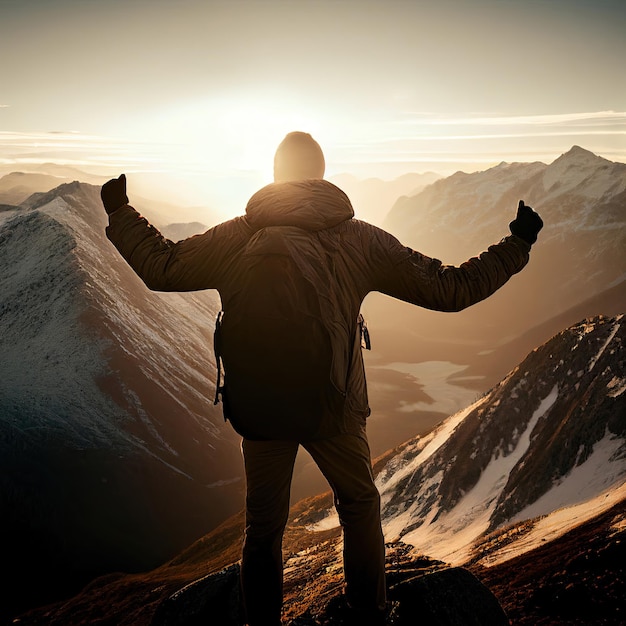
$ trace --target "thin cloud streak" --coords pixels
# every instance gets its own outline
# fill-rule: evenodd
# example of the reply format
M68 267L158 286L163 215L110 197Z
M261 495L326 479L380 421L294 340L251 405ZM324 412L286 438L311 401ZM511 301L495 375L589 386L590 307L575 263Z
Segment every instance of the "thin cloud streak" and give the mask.
M444 163L453 162L467 170L486 163L496 164L502 161L516 161L539 160L549 163L574 145L579 145L599 155L615 161L626 162L626 111L598 111L592 112L521 116L483 115L444 118L416 112L414 119L372 121L368 140L360 141L357 133L352 141L344 141L336 147L337 161L346 163L352 160L361 164L368 162L429 163L436 169L441 163L440 173L448 173Z
M486 126L515 125L547 125L573 123L583 123L597 120L626 125L626 112L606 111L559 114L516 116L491 116L452 118L439 118L435 116L426 116L422 114L407 113L406 115L416 115L418 119L406 119L399 122L401 124L418 124L471 126L476 125Z
M152 170L165 169L165 163L162 156L172 144L150 144L145 142L87 134L83 135L77 131L18 132L0 131L0 163L5 165L26 166L50 162L78 167L88 167L92 169L100 167L107 171L112 168L130 168L134 171L148 167Z

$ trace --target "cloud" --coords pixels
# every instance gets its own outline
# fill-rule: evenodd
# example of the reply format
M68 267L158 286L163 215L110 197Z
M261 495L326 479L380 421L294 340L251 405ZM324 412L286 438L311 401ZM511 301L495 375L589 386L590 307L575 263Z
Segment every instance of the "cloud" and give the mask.
M552 114L517 116L501 116L497 115L487 116L469 116L461 118L426 118L421 114L417 114L414 119L404 120L408 124L420 124L427 123L435 125L484 126L522 126L535 125L540 126L570 124L586 124L600 122L610 124L626 125L626 112L604 111L595 112Z
M429 169L445 175L458 170L472 171L503 162L521 162L538 161L549 163L576 144L610 160L626 163L626 111L593 111L589 112L527 115L510 115L479 113L456 116L430 115L422 111L405 113L372 120L366 131L335 144L327 160L347 169L354 164L361 169L368 167L368 175L376 175L376 167L383 171L381 164L388 164L390 172L393 163L396 172L424 171Z
M459 117L427 117L420 113L387 124L384 137L377 138L377 143L395 148L402 146L407 150L412 146L417 151L427 146L434 148L437 144L457 142L458 151L466 151L470 144L479 146L489 142L491 147L498 146L498 150L514 150L524 142L537 140L545 146L568 148L580 142L590 142L589 149L602 151L602 146L607 142L623 145L623 137L626 133L626 112L617 111L598 111L592 112L511 116L478 114ZM626 154L623 148L619 153Z
M76 131L51 131L29 132L0 131L0 163L17 166L47 162L78 166L86 166L107 168L114 164L123 164L127 167L139 168L154 160L144 144L120 139L96 135L82 134Z

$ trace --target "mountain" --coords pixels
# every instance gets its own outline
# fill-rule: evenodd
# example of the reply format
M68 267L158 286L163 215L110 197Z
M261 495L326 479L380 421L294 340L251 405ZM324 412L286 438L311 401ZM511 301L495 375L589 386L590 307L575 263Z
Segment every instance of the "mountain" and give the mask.
M27 174L23 172L12 172L0 178L0 203L11 205L18 205L24 201L35 192L48 191L67 181L61 178L47 174Z
M73 182L33 196L21 205L0 212L0 406L0 528L8 543L3 560L13 575L5 587L8 604L30 606L73 592L96 575L116 570L133 571L154 567L242 507L242 464L237 439L213 402L215 368L212 350L213 323L220 305L214 293L170 294L149 292L103 235L106 219L96 186ZM20 582L24 575L32 581L26 590Z
M626 327L622 316L587 320L566 330L533 352L497 386L471 406L445 421L440 427L426 437L409 442L379 476L386 532L426 551L430 555L453 563L464 562L473 555L473 544L479 537L513 523L546 516L517 539L528 547L534 537L538 545L543 528L551 523L550 514L558 510L562 528L572 527L624 496L626 469L626 360L624 350ZM510 541L489 553L490 562L511 557L516 541Z
M370 294L364 302L363 313L369 325L373 351L366 355L370 387L385 390L385 403L376 403L370 423L373 431L382 432L425 433L448 414L464 407L471 398L488 390L531 349L576 320L600 314L613 315L624 310L617 308L626 290L626 164L610 162L576 146L551 163L504 163L485 171L468 174L460 172L431 184L418 194L397 200L382 226L395 234L403 243L446 263L459 264L509 234L508 223L514 218L519 198L540 212L545 225L532 249L528 266L491 297L459 313L445 314L414 307L379 294ZM429 397L414 401L405 401L411 378L415 397L419 389ZM618 298L615 304L602 295L611 293Z
M432 172L422 173L423 174L409 173L389 181L376 178L360 179L348 174L342 174L331 177L330 181L340 187L350 198L357 218L378 225L382 224L393 205L402 197L415 195L442 176Z
M32 204L37 197L50 191L62 184L78 181L95 185L101 185L111 177L86 172L72 167L48 163L30 167L28 171L9 171L0 178L0 211L4 205ZM194 234L199 231L194 229L206 230L208 228L196 222L193 227L187 224L200 214L205 222L214 225L219 221L216 211L203 207L193 207L177 199L170 202L163 199L163 194L159 195L159 186L153 178L140 173L134 173L128 176L128 190L136 209L148 218L150 222L160 228L166 228L174 219L179 225L179 230L187 237L186 233ZM0 167L0 176L7 167ZM175 196L175 188L170 195Z
M86 170L91 168L81 169L70 165L48 162L46 163L33 163L20 170L20 173L27 175L44 175L54 177L63 182L70 182L76 180L98 185L104 183L108 178L100 173L92 173ZM0 176L15 173L15 164L8 163L0 166ZM40 188L36 191L41 191L44 189Z
M623 316L587 319L564 330L532 352L494 388L466 409L448 418L433 433L412 439L376 460L374 467L382 498L383 526L388 546L389 595L400 602L398 624L411 624L403 610L414 601L393 585L398 582L422 579L421 595L438 593L436 585L426 584L428 574L448 572L455 585L461 582L453 573L459 568L473 572L494 594L518 624L619 624L624 586L623 567L626 509L626 323ZM22 625L88 623L94 616L120 624L181 624L219 613L232 598L223 586L233 569L223 569L238 560L244 518L239 513L160 568L142 575L109 577L96 581L72 600L21 617ZM341 589L341 532L332 507L331 493L301 501L292 507L284 545L286 616L295 624L343 624L324 617ZM177 621L171 607L186 610L189 621ZM566 621L575 609L578 622ZM319 621L296 621L304 615ZM222 621L223 626L240 622Z
M518 200L523 199L540 213L545 225L531 253L531 264L513 281L511 286L488 300L490 306L471 317L473 322L499 309L506 318L510 335L544 321L570 307L626 279L626 258L623 251L626 240L626 164L611 162L576 146L549 165L538 163L501 164L486 171L469 174L460 172L448 178L437 181L415 196L398 200L385 221L384 227L400 235L403 242L446 263L461 263L509 233L507 224L515 215Z
M193 222L189 223L177 223L169 224L160 229L163 235L174 242L179 241L194 235L202 233L208 230L208 226L198 222Z

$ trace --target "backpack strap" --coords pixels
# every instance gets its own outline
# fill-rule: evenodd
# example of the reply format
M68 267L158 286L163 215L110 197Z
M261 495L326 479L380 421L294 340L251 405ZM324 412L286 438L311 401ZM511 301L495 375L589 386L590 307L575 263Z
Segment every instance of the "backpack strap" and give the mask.
M220 401L220 397L221 395L223 400L224 385L222 385L222 373L223 369L222 354L221 328L224 311L220 311L217 316L215 323L214 340L214 351L216 359L216 365L217 369L216 378L216 389L214 401L214 405L217 405Z
M357 320L361 341L361 347L367 350L371 350L371 343L370 336L365 319L360 312Z

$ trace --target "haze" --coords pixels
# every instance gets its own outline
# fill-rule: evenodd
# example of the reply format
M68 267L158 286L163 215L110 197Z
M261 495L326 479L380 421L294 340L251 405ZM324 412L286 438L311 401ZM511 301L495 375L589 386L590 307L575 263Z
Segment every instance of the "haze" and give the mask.
M576 144L614 161L626 161L626 89L622 74L626 50L626 3L616 0L553 0L549 3L487 0L389 1L218 2L146 0L59 0L55 2L0 0L0 165L2 172L25 169L41 162L62 163L106 175L141 174L163 198L205 205L235 214L255 188L270 181L273 150L288 130L309 130L325 148L329 176L346 172L362 177L393 178L408 172L436 171L442 175L486 168L503 161L551 161Z

